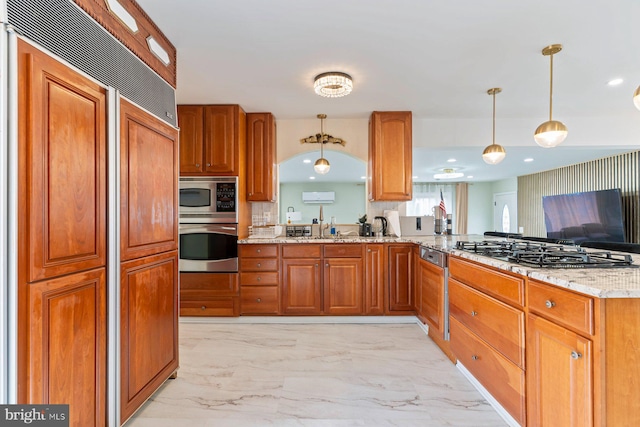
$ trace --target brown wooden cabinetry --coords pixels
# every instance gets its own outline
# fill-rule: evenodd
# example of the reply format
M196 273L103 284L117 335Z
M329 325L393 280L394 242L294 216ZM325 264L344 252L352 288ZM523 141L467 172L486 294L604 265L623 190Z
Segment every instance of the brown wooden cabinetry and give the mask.
M246 153L246 116L242 108L237 105L178 105L178 123L181 128L180 141L180 175L200 175L239 176Z
M524 366L525 342L525 324L523 307L517 303L521 300L518 296L524 295L524 278L508 274L455 257L449 259L450 346L458 361L467 368L520 425L526 423L525 379Z
M322 283L321 279L322 269L322 246L315 244L284 244L282 248L282 313L287 314L306 314L317 315L322 313Z
M253 202L274 202L277 198L276 167L277 169L276 156L276 130L275 119L271 113L247 113L247 200Z
M419 316L429 327L429 335L435 335L441 339L444 339L445 333L445 318L444 320L445 307L444 282L445 278L444 269L418 257L418 266L416 285L416 293L420 296L417 298L416 310Z
M240 309L238 277L239 279L239 273L180 273L180 316L238 316Z
M240 245L239 250L240 272L240 284L241 314L262 315L270 314L275 315L280 314L279 246L270 244L252 244L248 245Z
M378 315L383 314L385 309L385 303L384 299L385 295L387 265L387 258L385 255L384 244L365 244L365 255L364 266L365 270L364 287L364 310L365 314Z
M121 263L121 314L121 347L120 351L121 363L121 423L127 420L135 411L178 367L178 303L177 298L178 268L177 251L160 254Z
M387 312L398 314L413 313L414 308L413 303L414 298L413 295L413 270L414 266L413 261L413 244L390 244L388 247L388 262L389 266L388 275L388 303Z
M334 244L332 245L324 245L324 260L323 283L324 299L323 310L325 314L338 315L364 314L363 277L363 267L362 256L363 244Z
M408 111L399 112L373 112L370 117L369 130L369 154L368 165L369 187L369 201L404 201L412 199L412 113Z
M106 426L107 325L106 304L106 194L106 89L30 45L18 39L18 362L18 403L51 404L70 404L71 426Z

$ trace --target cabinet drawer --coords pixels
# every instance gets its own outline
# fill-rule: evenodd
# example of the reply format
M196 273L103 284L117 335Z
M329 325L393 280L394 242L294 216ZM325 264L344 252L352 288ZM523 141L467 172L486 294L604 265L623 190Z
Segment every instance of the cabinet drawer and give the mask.
M335 244L331 245L324 245L324 258L330 257L334 258L337 257L341 257L360 258L362 255L362 244Z
M277 257L278 253L278 245L254 244L242 244L238 245L239 255L241 257L248 258L259 257L266 258L273 257Z
M182 294L183 291L208 291L211 295L224 296L232 296L237 295L239 290L238 279L238 273L180 273L180 289Z
M449 261L449 268L450 276L455 278L464 283L507 303L524 306L524 282L523 278L511 275L488 268L474 263L451 257Z
M279 314L279 302L278 287L276 286L257 287L251 286L243 286L241 289L241 314Z
M270 258L266 259L262 258L240 258L240 272L251 271L278 271L278 258Z
M524 312L484 294L451 278L449 284L450 314L494 348L520 367L524 369Z
M216 298L198 300L181 300L180 305L180 316L239 316L240 310L240 304L239 297L218 297Z
M522 426L525 422L525 378L524 371L487 345L463 325L452 317L450 324L451 341L450 342L451 348L456 357L491 394Z
M590 334L594 334L594 302L593 298L561 289L554 286L545 284L531 280L528 284L528 301L529 309L549 319L573 329L579 332Z
M246 272L240 273L240 280L242 285L278 285L279 281L279 276L278 272Z
M295 244L283 245L282 250L282 258L321 258L321 245L317 244L303 244Z

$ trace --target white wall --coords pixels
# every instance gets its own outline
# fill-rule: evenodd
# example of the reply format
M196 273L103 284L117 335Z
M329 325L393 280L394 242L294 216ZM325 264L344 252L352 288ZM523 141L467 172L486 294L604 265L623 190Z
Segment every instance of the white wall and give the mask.
M493 230L493 182L483 182L479 183L474 183L469 185L468 198L469 207L468 224L467 232L470 234L482 234L486 231Z
M306 204L302 202L302 191L335 191L335 202L330 204L323 204L323 213L325 223L329 223L331 216L336 216L337 223L342 224L356 224L359 217L363 215L366 211L366 197L364 184L348 183L335 183L284 183L280 185L281 202L280 209L280 218L284 221L288 207L292 206L296 212L302 212L302 220L296 223L303 224L310 224L313 218L318 218L320 204Z

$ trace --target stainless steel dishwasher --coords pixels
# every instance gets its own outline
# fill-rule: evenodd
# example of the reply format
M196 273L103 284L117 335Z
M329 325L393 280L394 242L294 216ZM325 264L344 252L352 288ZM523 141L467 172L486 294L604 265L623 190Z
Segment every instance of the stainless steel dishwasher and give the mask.
M445 341L449 341L449 305L448 282L448 254L425 246L420 246L420 253L421 260L419 271L419 298L417 310L421 320L429 326L429 336L433 335Z

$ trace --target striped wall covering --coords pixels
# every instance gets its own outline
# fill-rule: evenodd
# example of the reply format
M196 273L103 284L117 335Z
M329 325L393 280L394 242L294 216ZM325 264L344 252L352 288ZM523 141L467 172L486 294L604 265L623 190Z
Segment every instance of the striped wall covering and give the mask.
M592 191L619 188L622 194L623 213L625 220L625 235L627 242L640 243L640 150L538 173L518 177L518 225L524 228L524 235L546 237L546 232L542 204L542 196L587 191Z

